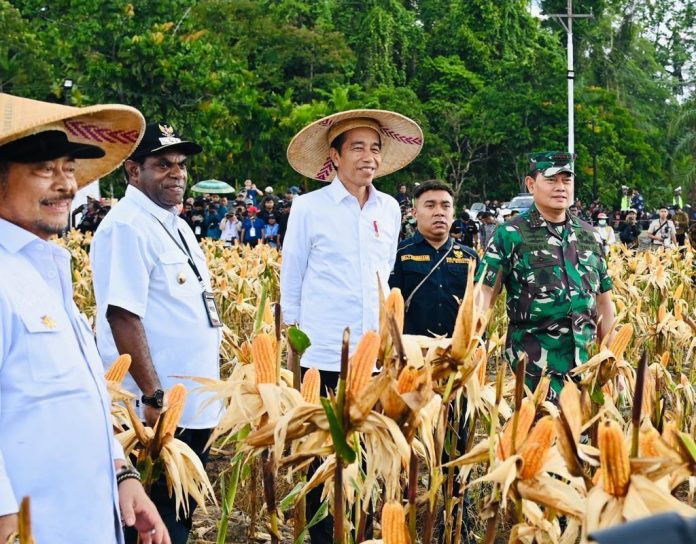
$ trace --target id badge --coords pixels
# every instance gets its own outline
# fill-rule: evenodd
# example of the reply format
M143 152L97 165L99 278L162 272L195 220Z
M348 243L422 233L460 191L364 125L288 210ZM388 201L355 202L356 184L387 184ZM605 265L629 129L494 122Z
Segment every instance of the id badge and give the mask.
M249 231L249 236L251 237L255 237L256 235L256 231L255 227L252 226Z
M204 291L202 295L209 321L211 327L222 327L222 322L220 318L219 314L214 297L212 293L208 291Z

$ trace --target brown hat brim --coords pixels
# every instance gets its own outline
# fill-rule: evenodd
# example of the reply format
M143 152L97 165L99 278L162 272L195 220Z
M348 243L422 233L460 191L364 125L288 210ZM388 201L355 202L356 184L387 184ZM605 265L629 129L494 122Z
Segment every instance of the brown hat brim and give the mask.
M59 131L65 134L69 142L83 146L96 146L104 151L103 157L85 158L79 160L76 173L76 178L79 188L108 174L120 166L136 147L140 140L145 126L144 118L138 110L129 106L112 104L91 106L82 108L44 102L0 93L0 148L17 140L45 131ZM13 161L12 156L5 160Z
M325 117L309 125L296 134L288 146L287 155L289 163L297 172L306 177L326 182L332 181L336 173L329 156L330 143L329 138L336 138L335 126L342 122L355 119L364 119L376 122L382 142L381 164L375 175L375 178L387 175L401 169L416 158L423 146L423 134L419 125L410 118L394 112L383 110L360 109L345 111Z

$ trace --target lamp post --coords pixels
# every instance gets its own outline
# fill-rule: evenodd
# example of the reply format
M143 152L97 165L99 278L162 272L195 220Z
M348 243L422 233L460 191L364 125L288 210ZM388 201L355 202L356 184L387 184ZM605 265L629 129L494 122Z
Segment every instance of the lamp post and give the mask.
M594 117L591 121L592 135L592 146L593 168L593 200L598 200L598 185L597 162L597 156L596 133L595 129L596 125Z
M568 153L575 154L574 126L574 79L573 44L573 19L589 18L593 18L593 14L574 14L572 11L572 0L568 0L567 5L567 12L559 14L547 14L545 17L556 18L567 32L567 63L568 99Z
M63 82L62 89L63 87L63 101L65 105L69 104L70 95L74 84L73 80L69 78L65 78Z

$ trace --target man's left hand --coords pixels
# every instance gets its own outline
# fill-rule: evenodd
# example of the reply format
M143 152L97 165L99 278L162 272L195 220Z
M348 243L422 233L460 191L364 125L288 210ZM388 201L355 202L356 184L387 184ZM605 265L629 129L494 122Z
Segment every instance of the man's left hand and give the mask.
M155 506L145 492L140 482L135 479L126 479L119 486L119 503L122 520L125 526L133 527L138 531L141 544L171 544L170 536Z

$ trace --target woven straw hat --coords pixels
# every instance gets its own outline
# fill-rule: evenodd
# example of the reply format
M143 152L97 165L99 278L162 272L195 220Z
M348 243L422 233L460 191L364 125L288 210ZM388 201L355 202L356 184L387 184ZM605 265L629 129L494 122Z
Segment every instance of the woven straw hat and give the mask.
M423 145L423 133L418 124L409 118L394 112L383 110L360 109L341 112L321 119L305 127L293 138L288 147L287 155L290 165L299 173L306 177L326 182L332 181L336 173L329 156L330 144L338 135L354 128L366 127L375 129L380 135L382 146L382 162L374 177L385 176L402 168L416 158Z
M121 105L97 105L80 108L38 101L6 94L0 92L0 146L45 131L59 131L65 133L70 141L88 146L97 146L106 152L102 158L79 160L76 174L77 186L81 187L115 170L134 150L141 138L145 125L145 120L139 111L132 107Z

